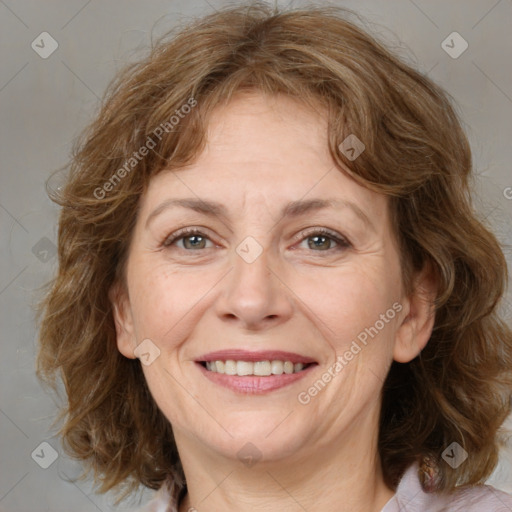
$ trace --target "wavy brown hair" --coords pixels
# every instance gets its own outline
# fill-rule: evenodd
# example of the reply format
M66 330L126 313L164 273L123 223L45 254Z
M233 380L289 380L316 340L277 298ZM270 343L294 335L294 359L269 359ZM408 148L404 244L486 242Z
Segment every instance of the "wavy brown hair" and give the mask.
M428 264L438 280L435 327L428 344L419 356L407 364L393 363L383 389L379 451L386 482L393 489L409 463L425 460L437 467L436 491L449 491L458 485L473 485L486 479L497 464L499 428L510 411L512 352L512 333L496 312L507 278L506 262L496 238L478 219L471 204L470 185L472 163L469 144L449 95L349 19L355 13L339 8L310 8L280 12L258 3L219 11L159 40L144 59L122 70L109 87L97 117L85 131L74 149L66 185L51 197L61 206L58 241L59 271L40 306L40 344L37 365L38 376L55 388L60 376L67 396L57 422L64 420L60 430L67 452L81 459L101 483L100 493L123 486L127 494L142 484L155 490L167 479L182 487L185 481L170 425L150 395L139 361L123 357L117 348L110 292L116 283L124 286L124 264L139 205L150 179L164 168L176 170L193 161L204 148L205 133L212 110L242 90L257 90L270 95L285 94L316 108L323 107L328 117L328 137L331 156L364 186L388 196L396 235L400 243L404 285L411 291L414 275ZM455 440L468 452L469 460L454 470L440 458L442 451ZM352 132L367 148L355 161L349 161L337 147ZM154 133L192 98L198 104L160 139ZM151 136L156 146L127 169L126 162L146 144Z

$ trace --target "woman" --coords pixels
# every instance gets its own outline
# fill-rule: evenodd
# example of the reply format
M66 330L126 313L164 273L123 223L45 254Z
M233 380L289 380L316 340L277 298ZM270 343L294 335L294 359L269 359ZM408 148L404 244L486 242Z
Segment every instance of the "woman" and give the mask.
M285 511L512 510L512 497L482 484L497 464L500 427L510 411L512 352L512 333L496 313L507 276L506 263L496 239L478 220L471 207L468 183L471 170L470 147L446 94L350 22L346 11L315 8L277 13L260 3L215 13L160 42L146 59L126 69L111 86L102 110L75 151L68 183L55 199L61 206L58 276L42 306L38 375L52 384L60 372L68 395L61 432L66 448L95 471L103 492L125 485L125 495L141 484L160 491L144 510L190 511L273 510Z

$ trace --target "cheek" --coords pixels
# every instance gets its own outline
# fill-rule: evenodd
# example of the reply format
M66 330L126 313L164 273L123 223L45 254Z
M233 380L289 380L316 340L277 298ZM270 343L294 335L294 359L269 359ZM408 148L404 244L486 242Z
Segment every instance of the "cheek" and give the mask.
M187 327L194 315L194 311L199 311L207 299L208 294L218 280L210 272L188 271L186 270L174 271L163 264L152 267L146 265L138 267L136 274L134 272L131 286L132 300L135 327L138 338L145 337L164 342L168 345L170 340L177 339L186 334Z
M363 347L365 341L378 339L382 341L372 352L390 351L393 342L397 316L393 304L400 299L400 291L397 282L390 278L382 271L375 269L369 271L367 266L363 271L353 267L349 269L329 269L328 273L314 275L302 281L298 295L306 298L305 302L310 310L310 316L332 347L336 354L342 353L349 348L354 340L358 340Z

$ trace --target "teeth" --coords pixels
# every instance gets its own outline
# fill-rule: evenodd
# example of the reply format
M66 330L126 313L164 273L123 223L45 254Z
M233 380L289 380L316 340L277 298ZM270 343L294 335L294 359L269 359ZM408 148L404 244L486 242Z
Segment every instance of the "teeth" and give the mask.
M236 365L237 375L242 376L250 375L253 374L253 363L249 362L241 361L237 361Z
M227 360L224 366L225 374L232 375L236 375L237 373L237 364L235 361L231 360Z
M262 361L258 362L253 363L253 371L254 375L261 376L270 376L271 374L271 362L269 361Z
M283 361L275 360L271 362L271 370L272 374L277 375L281 375L284 371L284 365Z
M229 360L223 361L219 360L217 361L206 362L206 366L207 370L218 373L230 375L247 376L265 376L298 373L304 369L304 363L293 363L289 361L272 360L254 362Z

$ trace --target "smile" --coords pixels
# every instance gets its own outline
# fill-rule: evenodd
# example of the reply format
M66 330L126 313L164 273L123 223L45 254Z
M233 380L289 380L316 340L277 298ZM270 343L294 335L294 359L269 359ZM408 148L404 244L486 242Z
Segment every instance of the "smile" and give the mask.
M237 360L218 360L203 363L208 371L227 375L250 376L266 376L299 373L309 366L309 364L297 363L292 363L291 361L273 360L258 361L256 362Z
M302 379L317 367L318 363L310 357L294 353L273 350L253 352L239 349L231 349L229 350L222 350L205 354L196 360L197 367L206 378L211 382L235 392L245 394L263 394L280 389Z

